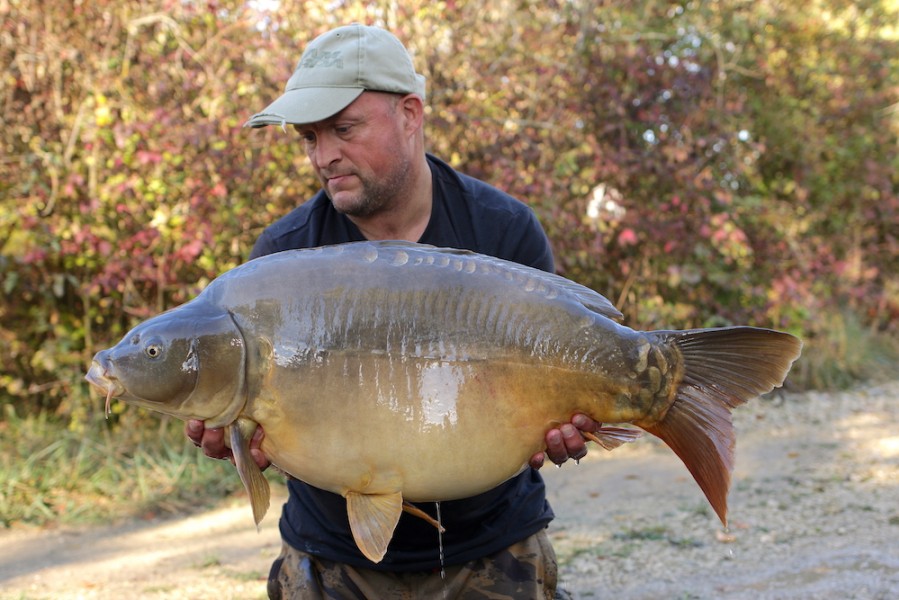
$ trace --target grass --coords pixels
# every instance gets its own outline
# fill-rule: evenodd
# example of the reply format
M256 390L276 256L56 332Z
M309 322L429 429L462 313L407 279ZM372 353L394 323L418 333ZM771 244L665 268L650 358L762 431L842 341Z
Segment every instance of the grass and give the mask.
M805 337L802 355L794 366L789 378L793 388L827 390L846 389L865 381L880 381L896 377L899 360L899 339L894 328L882 331L864 324L856 314L847 311L821 314L813 329L816 333Z
M634 541L638 542L649 541L666 541L670 544L679 548L692 548L702 546L702 542L691 538L682 538L674 536L666 526L659 525L635 529L629 529L623 532L614 534L612 539L624 541Z
M95 523L123 518L145 518L166 514L189 512L214 505L243 488L230 462L212 460L206 457L185 438L181 421L165 418L160 419L137 410L128 411L112 423L98 416L85 423L82 431L71 431L67 424L44 413L33 416L20 416L11 404L5 404L0 429L0 527L20 523L40 525Z

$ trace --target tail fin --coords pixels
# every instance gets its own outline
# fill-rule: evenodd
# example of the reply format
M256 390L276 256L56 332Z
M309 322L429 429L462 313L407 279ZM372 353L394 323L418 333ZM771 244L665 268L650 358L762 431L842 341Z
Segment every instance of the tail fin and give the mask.
M703 491L721 521L726 525L727 498L733 466L735 440L731 414L733 408L781 386L793 362L800 356L802 342L792 335L772 330L747 327L731 328L652 332L654 343L677 346L683 358L684 374L673 403L662 420L647 426L637 423L645 430L663 440L683 461Z

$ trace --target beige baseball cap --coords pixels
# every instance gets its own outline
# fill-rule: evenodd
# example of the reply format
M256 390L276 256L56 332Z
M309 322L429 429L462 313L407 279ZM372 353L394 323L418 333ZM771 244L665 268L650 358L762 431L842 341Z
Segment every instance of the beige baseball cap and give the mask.
M416 73L410 56L400 41L385 29L353 23L322 34L309 43L287 85L284 93L261 112L252 116L243 126L256 128L273 125L314 123L330 117L344 109L366 90L406 94L413 93L425 98L425 77Z

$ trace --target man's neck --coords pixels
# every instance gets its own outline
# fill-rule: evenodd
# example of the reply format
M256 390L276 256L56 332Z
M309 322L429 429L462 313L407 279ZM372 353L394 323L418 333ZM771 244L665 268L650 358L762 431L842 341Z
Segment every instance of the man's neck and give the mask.
M421 238L429 223L433 204L433 188L431 171L426 159L423 155L408 193L395 200L389 208L368 217L349 217L367 240L402 240L416 242Z

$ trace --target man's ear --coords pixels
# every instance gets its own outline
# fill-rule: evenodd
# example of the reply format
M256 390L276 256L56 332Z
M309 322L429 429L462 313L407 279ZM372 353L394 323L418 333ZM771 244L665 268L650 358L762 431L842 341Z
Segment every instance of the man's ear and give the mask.
M424 104L422 98L416 94L408 94L400 99L399 107L404 117L404 128L409 132L423 128L424 108Z

